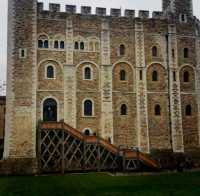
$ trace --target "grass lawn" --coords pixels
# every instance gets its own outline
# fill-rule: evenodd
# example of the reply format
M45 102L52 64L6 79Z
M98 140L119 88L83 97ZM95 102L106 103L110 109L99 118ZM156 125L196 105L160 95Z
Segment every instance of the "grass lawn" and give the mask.
M191 173L175 174L155 176L129 176L115 177L109 176L105 174L99 174L92 173L88 174L80 174L61 176L51 176L29 177L0 177L0 196L125 196L129 195L131 196L135 195L140 196L200 196L200 173Z

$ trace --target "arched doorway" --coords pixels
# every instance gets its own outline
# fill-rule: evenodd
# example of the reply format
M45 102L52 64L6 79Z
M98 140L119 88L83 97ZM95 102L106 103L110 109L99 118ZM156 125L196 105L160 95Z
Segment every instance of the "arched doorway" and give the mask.
M57 121L57 103L54 99L50 98L49 98L45 100L43 104L43 121Z

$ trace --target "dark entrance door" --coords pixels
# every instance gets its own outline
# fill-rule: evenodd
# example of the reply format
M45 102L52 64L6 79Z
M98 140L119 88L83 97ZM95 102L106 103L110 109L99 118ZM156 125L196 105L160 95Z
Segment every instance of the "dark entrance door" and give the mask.
M43 121L57 121L57 103L54 99L50 98L49 98L45 100L43 106Z

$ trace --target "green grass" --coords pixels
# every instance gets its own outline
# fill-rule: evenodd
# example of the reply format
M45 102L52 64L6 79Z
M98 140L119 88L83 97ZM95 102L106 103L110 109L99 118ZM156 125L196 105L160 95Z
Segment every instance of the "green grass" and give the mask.
M93 173L89 174L81 174L61 176L18 177L0 177L0 196L130 196L135 196L133 195L142 196L200 196L200 173L193 173L175 174L155 176L127 176L115 177L109 176L105 174L98 174Z

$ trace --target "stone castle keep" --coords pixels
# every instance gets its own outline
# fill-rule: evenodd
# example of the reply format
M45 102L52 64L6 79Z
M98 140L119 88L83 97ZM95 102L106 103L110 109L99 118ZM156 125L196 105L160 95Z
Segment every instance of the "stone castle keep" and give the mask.
M157 150L162 151L171 150L177 153L196 151L200 146L200 21L193 15L192 0L162 0L163 8L162 12L154 12L150 18L148 11L139 11L137 18L134 10L127 10L122 14L120 9L111 9L110 16L106 14L106 8L96 8L96 14L91 14L91 7L83 6L78 14L75 6L66 5L66 11L61 13L59 4L49 4L49 10L43 10L43 4L33 0L8 0L9 9L8 20L8 63L6 111L6 121L4 155L4 159L17 159L36 158L37 148L37 125L43 121L51 121L64 122L87 135L97 135L117 146L138 147L141 152L150 153Z

